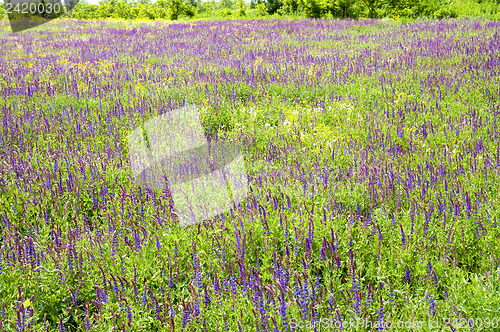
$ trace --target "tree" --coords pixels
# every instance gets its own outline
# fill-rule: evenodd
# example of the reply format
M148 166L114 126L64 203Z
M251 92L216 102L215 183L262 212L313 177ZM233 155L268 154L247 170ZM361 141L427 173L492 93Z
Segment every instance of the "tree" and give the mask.
M342 18L357 18L355 7L355 0L336 0L336 14L335 16ZM396 1L400 1L398 0L393 0Z
M244 0L238 0L237 5L238 10L237 13L238 16L246 16L246 6Z
M258 17L260 17L267 16L268 14L266 6L264 3L259 3L255 8L255 12Z
M198 9L197 11L197 7L192 6L194 5L186 4L184 10L184 15L185 15L190 18L191 18L197 15Z
M134 17L131 16L130 9L130 4L125 0L121 0L117 2L116 2L114 6L114 10L113 17L118 18L130 19Z
M178 19L180 15L184 14L186 11L186 7L185 3L181 0L157 0L156 5L162 8L166 9L166 15L168 19L172 20L176 20Z
M2 3L0 3L0 19L6 19L7 17L5 5Z
M291 14L296 14L299 10L299 0L283 0L283 12Z
M304 15L311 18L319 18L324 17L328 13L334 14L337 8L337 6L334 0L299 0L298 5L302 7Z
M201 4L201 0L187 0L186 3L186 5L191 6L197 9L199 8Z
M380 4L379 0L362 0L363 3L365 8L366 13L369 19L370 18L377 18L377 8L379 8Z
M220 0L220 8L223 9L227 8L232 9L234 4L234 0Z
M267 12L271 15L277 12L283 5L283 1L281 0L267 0L266 4Z
M102 19L107 18L111 18L113 14L114 10L113 7L115 0L110 0L112 1L100 1L98 7L96 14L97 14L97 18Z
M208 14L215 12L218 6L218 4L215 0L212 0L208 1L204 1L200 3L199 12L210 13Z

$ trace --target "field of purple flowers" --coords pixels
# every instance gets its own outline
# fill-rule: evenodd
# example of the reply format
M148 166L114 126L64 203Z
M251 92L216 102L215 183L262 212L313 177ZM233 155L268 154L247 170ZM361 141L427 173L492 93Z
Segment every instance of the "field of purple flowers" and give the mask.
M232 21L173 24L162 22L79 21L63 20L18 34L9 33L7 21L0 22L0 331L336 331L431 330L428 321L443 331L468 330L475 331L500 329L500 89L500 21L456 20L417 22L403 25L377 20ZM239 143L244 153L249 185L249 197L225 215L182 229L172 217L166 193L142 189L134 182L127 153L127 134L146 120L187 104L196 104L202 111L202 122L208 136Z

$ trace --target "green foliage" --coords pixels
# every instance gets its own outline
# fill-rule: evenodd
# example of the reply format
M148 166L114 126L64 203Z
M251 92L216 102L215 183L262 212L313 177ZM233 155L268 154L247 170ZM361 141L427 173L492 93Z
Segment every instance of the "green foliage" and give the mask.
M434 12L433 16L438 19L451 18L456 18L457 16L457 14L454 8L450 6L446 6L440 8Z
M481 17L489 19L500 19L500 0L459 0L451 2L447 0L251 0L249 6L251 10L247 11L247 5L244 0L159 0L154 3L149 0L101 0L98 5L79 2L72 11L65 16L82 20L111 18L132 20L136 19L143 20L168 19L172 20L198 18L215 18L226 19L234 17L251 19L267 17L275 14L291 18L305 17L310 18L389 18L403 22L416 19L441 19L461 17ZM0 4L0 18L7 18L4 4Z
M209 1L204 1L199 4L198 10L198 14L202 16L207 15L214 15L216 14L218 5L215 0L211 0Z
M283 4L282 0L267 0L266 6L267 10L267 12L271 15L277 12L283 5Z
M362 6L362 2L354 0L337 0L336 3L337 3L338 9L335 16L337 17L344 18L358 18L359 16L359 11L358 7Z
M246 15L246 6L244 0L238 0L237 4L238 12L237 10L237 15L241 17Z
M376 18L378 17L378 13L377 9L380 9L380 0L364 0L362 1L363 7L363 14L362 16L369 18Z
M256 5L254 12L258 17L264 17L268 15L267 9L265 4L264 3L260 3Z
M181 14L182 15L185 11L186 6L182 0L158 0L156 5L165 10L166 10L166 15L168 19L173 20L177 20Z
M220 2L219 4L221 9L232 9L234 5L234 0L220 0Z
M299 9L299 0L283 0L283 5L281 9L281 12L285 14L285 13L288 14L297 13Z
M5 5L2 3L0 3L0 19L6 19L7 17Z
M197 8L189 4L186 4L184 8L184 13L182 14L190 18L195 17L197 14Z
M276 14L288 16L296 16L314 18L382 18L386 17L398 20L403 20L423 18L433 18L440 19L460 17L481 17L493 19L500 19L500 7L499 0L460 0L450 3L446 1L434 0L251 0L250 5L251 12L247 12L247 6L243 0L218 0L205 1L195 0L159 0L152 4L150 0L102 0L98 5L79 2L67 16L79 19L99 19L112 18L150 20L161 19L176 20L180 18L209 17L215 18L246 17L250 19ZM5 9L3 3L0 7L0 17L6 18Z
M381 302L365 306L367 315L377 320L377 310L403 321L428 319L427 293L433 294L439 318L457 309L464 316L486 319L496 318L500 302L500 269L492 257L499 257L500 232L490 224L498 219L498 182L488 180L482 170L497 157L493 106L498 103L498 84L484 64L497 51L460 53L471 40L483 46L494 39L494 28L470 29L473 23L456 20L443 24L444 29L437 31L435 22L425 23L418 37L436 41L444 33L457 39L456 48L445 57L432 56L436 48L430 43L418 49L433 68L408 61L408 48L416 38L405 40L408 30L391 22L325 22L347 27L346 37L356 43L334 42L339 33L309 20L280 26L272 21L258 22L249 30L246 22L185 24L192 27L184 39L187 49L200 50L190 31L207 40L218 26L246 28L240 36L231 31L220 34L234 49L213 42L205 60L185 61L194 57L171 51L154 52L171 41L163 36L178 28L119 22L149 31L130 39L115 38L112 43L97 37L90 49L121 52L108 59L118 64L110 74L94 63L70 76L63 70L39 81L52 83L59 92L49 96L43 90L31 97L32 109L54 109L38 117L17 106L5 112L11 131L2 125L4 146L39 145L22 151L28 172L52 181L53 193L44 187L46 181L32 180L33 190L22 186L23 179L14 170L2 173L0 206L2 210L0 296L11 319L3 318L3 330L16 331L14 306L33 296L29 304L35 313L33 331L43 331L44 316L51 331L56 331L61 317L67 331L84 331L85 303L90 303L89 316L93 331L113 331L127 323L127 304L134 316L125 331L168 331L155 316L154 304L157 299L163 316L168 313L172 301L176 331L181 329L184 302L191 306L197 296L189 291L195 280L192 244L196 244L203 282L210 299L199 303L207 323L192 319L185 331L214 331L226 324L229 331L255 324L251 290L238 283L234 297L224 286L218 295L211 286L236 274L239 266L229 264L240 259L247 271L252 271L261 285L272 287L263 300L271 314L274 289L281 285L271 275L281 257L292 270L308 277L316 292L318 318L335 319L336 312L327 307L332 300L346 322L354 317L349 292L353 280L361 286L361 294L369 294L370 285ZM182 229L166 218L164 197L153 198L135 185L127 167L118 166L119 141L126 147L126 133L140 120L156 116L156 106L176 105L185 96L203 104L201 120L209 135L229 136L232 141L242 142L253 195L239 209L225 215L225 222L213 221ZM348 61L339 62L337 72L346 73L366 55L348 53L366 49L373 55L363 68L393 62L397 68L381 67L370 75L350 74L345 84L333 74L331 63L316 54L328 54L342 43ZM478 211L471 217L446 211L446 223L437 214L437 205L452 194L442 186L445 179L462 193L477 193ZM36 253L48 255L34 270L22 262L12 266L6 254L24 250L27 237L34 236ZM365 15L368 10L357 2L343 5L337 1L327 4L316 2L320 15ZM257 89L249 74L233 81L226 78L247 60L247 50L277 55L273 58L257 58L251 63L258 83L267 88ZM81 49L62 45L58 57L40 58L40 64L64 64L67 57L85 65ZM293 292L302 281L292 273L289 286L292 292L284 294L288 317L301 318L301 311ZM88 72L96 73L93 83L104 96L75 98L75 89L66 92L63 86L72 86L87 90ZM58 176L48 144L72 147L71 162L61 161ZM411 220L412 207L436 206L426 237L423 231L424 211ZM148 60L129 64L128 46L148 45ZM70 183L69 170L79 179L86 178L79 191L61 193L57 179L66 190ZM338 267L332 267L333 255L322 258L320 248L330 240L340 258ZM414 191L404 191L403 177L412 171L423 184ZM391 32L385 48L357 34L379 33ZM85 262L77 268L69 250L73 235ZM388 198L378 203L370 197L377 178L388 186L378 189ZM62 246L53 246L51 224L62 227ZM100 312L95 285L107 289L108 299ZM235 250L235 234L244 234L244 261ZM150 10L154 17L159 7L145 2L130 4L132 9ZM449 73L455 63L480 64L473 70ZM79 39L96 31L92 23L73 31ZM24 40L38 56L50 47L32 42L31 36ZM252 206L254 202L266 208L268 233L261 228L262 214ZM10 91L11 105L21 105L26 96ZM12 67L27 76L39 68L29 71L19 59ZM113 36L115 23L109 20L103 27L103 36ZM278 65L289 55L298 57L286 71ZM460 92L447 84L451 74L455 82L466 82ZM419 132L424 124L435 123L431 134L425 137ZM458 174L455 167L462 164L462 155L456 157L455 148L462 152L466 174ZM116 138L110 134L107 115L119 110L108 121L118 130ZM121 275L125 284L115 291L112 278ZM415 15L414 3L397 9ZM139 226L148 231L135 238L132 229ZM145 92L137 94L128 86L139 83ZM287 83L304 73L303 85ZM380 77L394 77L391 86L381 84ZM6 49L13 49L18 40L6 39ZM407 232L407 243L402 243L399 226ZM475 147L485 144L487 153L477 154ZM5 226L7 220L18 227L16 233ZM434 282L427 261L433 266L438 279ZM270 43L276 36L285 36L283 43ZM432 88L442 88L445 93L436 97ZM404 281L406 263L409 267L410 281ZM52 47L61 43L48 34ZM80 289L74 304L70 292ZM289 51L302 42L304 46L301 51ZM39 222L39 235L29 227ZM160 285L169 297L168 301L161 297ZM123 73L138 75L127 82ZM161 8L166 14L169 3L164 1ZM0 76L0 87L4 83L10 76ZM113 232L120 242L113 248ZM419 193L430 182L428 194ZM265 3L260 4L261 10L268 16ZM461 128L456 134L445 128ZM477 161L477 171L472 172L472 163ZM31 205L34 195L41 200ZM183 62L186 67L168 65ZM287 80L273 80L283 74ZM453 154L447 160L441 152ZM139 291L135 297L133 279ZM441 80L430 86L429 79ZM435 154L436 146L446 147ZM302 41L307 32L310 42ZM311 251L305 244L310 237ZM47 115L47 130L42 120ZM422 28L418 23L408 29ZM396 155L392 146L402 150ZM322 209L329 211L324 220ZM407 152L412 144L416 152Z
M500 2L497 0L492 0L488 1L482 0L459 0L454 2L451 6L458 17L481 17L496 20L500 20Z
M96 13L98 18L121 18L128 19L132 18L130 9L130 5L124 0L115 1L117 0L112 0L110 1L102 1L98 7Z
M99 6L94 4L86 4L79 2L74 8L72 12L72 16L77 19L98 19L98 12Z

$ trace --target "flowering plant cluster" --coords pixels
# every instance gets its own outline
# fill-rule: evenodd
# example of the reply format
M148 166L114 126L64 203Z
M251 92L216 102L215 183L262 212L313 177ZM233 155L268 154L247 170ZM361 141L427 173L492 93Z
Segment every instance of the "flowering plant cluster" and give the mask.
M337 20L195 22L187 24L57 21L48 32L31 30L17 36L0 31L0 298L0 331L292 331L330 321L334 330L346 330L351 319L382 330L398 322L426 321L430 318L494 318L500 306L500 251L499 247L500 133L500 22L467 20L425 21L402 25L376 20ZM144 189L134 182L128 159L127 136L146 121L187 104L199 105L206 138L238 142L245 156L249 191L245 200L219 216L182 229L176 222L174 204L167 190Z

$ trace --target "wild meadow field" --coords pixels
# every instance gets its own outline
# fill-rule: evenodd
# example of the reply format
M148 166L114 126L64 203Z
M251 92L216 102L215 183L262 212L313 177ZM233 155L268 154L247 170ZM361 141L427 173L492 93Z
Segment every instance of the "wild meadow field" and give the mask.
M0 25L0 331L459 331L500 331L500 21L457 19L403 24L381 20L325 20L197 21L188 23L60 20L14 35L6 20ZM244 153L249 193L245 200L221 216L182 228L171 215L166 191L145 190L135 182L129 164L127 137L142 122L185 105L197 105L206 136L238 144Z

